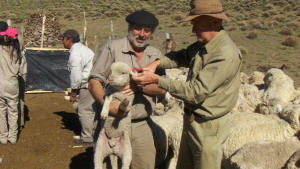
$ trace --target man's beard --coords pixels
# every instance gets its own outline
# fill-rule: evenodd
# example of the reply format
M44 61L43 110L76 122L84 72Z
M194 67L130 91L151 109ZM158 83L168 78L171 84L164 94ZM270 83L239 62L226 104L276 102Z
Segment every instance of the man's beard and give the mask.
M130 43L133 47L133 48L140 49L144 49L148 44L150 40L150 36L149 38L142 37L138 35L136 36L133 35L132 31L129 31L128 37L127 37ZM140 43L136 40L144 40L144 42L142 43Z

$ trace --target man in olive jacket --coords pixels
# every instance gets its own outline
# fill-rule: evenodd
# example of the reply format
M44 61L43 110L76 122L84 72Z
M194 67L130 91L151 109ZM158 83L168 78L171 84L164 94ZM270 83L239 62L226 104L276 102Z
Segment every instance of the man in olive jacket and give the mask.
M166 90L173 96L184 101L185 105L184 125L177 166L180 169L188 168L203 169L220 169L222 156L221 147L228 137L230 132L230 121L231 119L230 112L235 105L238 97L239 83L240 85L239 76L242 61L242 57L238 48L223 29L222 24L222 20L232 21L222 12L222 3L218 0L192 0L190 4L191 8L190 15L183 21L190 21L193 26L192 32L196 34L197 41L186 49L176 52L172 52L161 58L143 67L144 72L133 78L139 85L145 85L151 83L158 83L159 87ZM189 71L186 82L182 82L159 76L153 73L157 69L163 69L174 68L178 67L189 67Z

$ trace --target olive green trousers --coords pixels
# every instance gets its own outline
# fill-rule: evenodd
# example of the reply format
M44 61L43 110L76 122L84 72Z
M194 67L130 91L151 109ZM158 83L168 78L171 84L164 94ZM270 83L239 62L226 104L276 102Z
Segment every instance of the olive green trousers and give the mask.
M196 116L194 121L191 124L189 121L191 115L185 114L184 117L184 122L181 142L177 165L176 169L193 169L221 169L221 161L222 155L221 146L227 139L230 133L231 117L230 113L218 118L210 120L206 120L200 117Z

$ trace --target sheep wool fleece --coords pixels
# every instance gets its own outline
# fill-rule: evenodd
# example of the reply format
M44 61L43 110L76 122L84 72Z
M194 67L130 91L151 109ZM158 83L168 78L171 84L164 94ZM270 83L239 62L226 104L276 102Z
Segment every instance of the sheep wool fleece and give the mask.
M25 64L26 62L23 56L21 64L15 62L15 58L11 62L10 54L11 50L5 46L0 46L0 85L0 142L5 143L9 140L11 143L16 142L17 138L18 128L18 111L19 95L19 91L18 76L25 76L27 69ZM7 127L7 123L8 125L10 127Z
M177 168L187 168L184 166L194 166L190 168L205 169L220 169L221 161L221 146L226 140L229 134L230 128L230 121L229 112L235 107L238 96L240 81L240 72L242 61L242 56L238 48L223 29L211 40L205 44L198 42L191 45L186 49L181 51L168 53L165 57L160 58L161 62L159 68L190 67L186 82L178 81L160 77L158 82L158 86L168 91L174 97L185 101L185 112L184 131L182 134L182 139ZM192 113L196 115L196 120L191 123L185 119ZM187 157L190 163L187 165Z
M151 46L147 46L144 51L141 65L139 65L137 56L131 47L127 37L115 40L109 42L103 46L97 51L96 56L93 61L94 65L90 73L90 77L101 82L104 87L107 83L107 79L110 72L110 67L113 62L123 62L132 67L140 68L154 61L158 58L162 57L161 52L157 49ZM132 149L132 158L131 167L132 169L149 168L154 168L156 151L154 144L154 140L150 126L143 120L143 121L131 124L131 134L130 134ZM135 92L135 98L131 107L131 119L133 120L145 119L151 115L154 110L155 104L154 97L144 94L140 92Z

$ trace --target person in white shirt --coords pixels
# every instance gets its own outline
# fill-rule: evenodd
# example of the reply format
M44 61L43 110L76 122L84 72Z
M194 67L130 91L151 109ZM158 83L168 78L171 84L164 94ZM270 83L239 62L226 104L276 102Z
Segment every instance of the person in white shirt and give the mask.
M92 61L94 56L94 52L80 42L78 31L71 29L65 31L65 33L61 35L62 41L65 48L69 49L70 55L69 54L68 68L70 72L71 88L72 89L71 94L70 101L74 102L78 101L78 107L77 111L81 125L81 135L80 139L74 139L74 145L93 145L93 130L94 112L92 106L94 100L90 93L88 89L88 77L93 64L92 65Z

